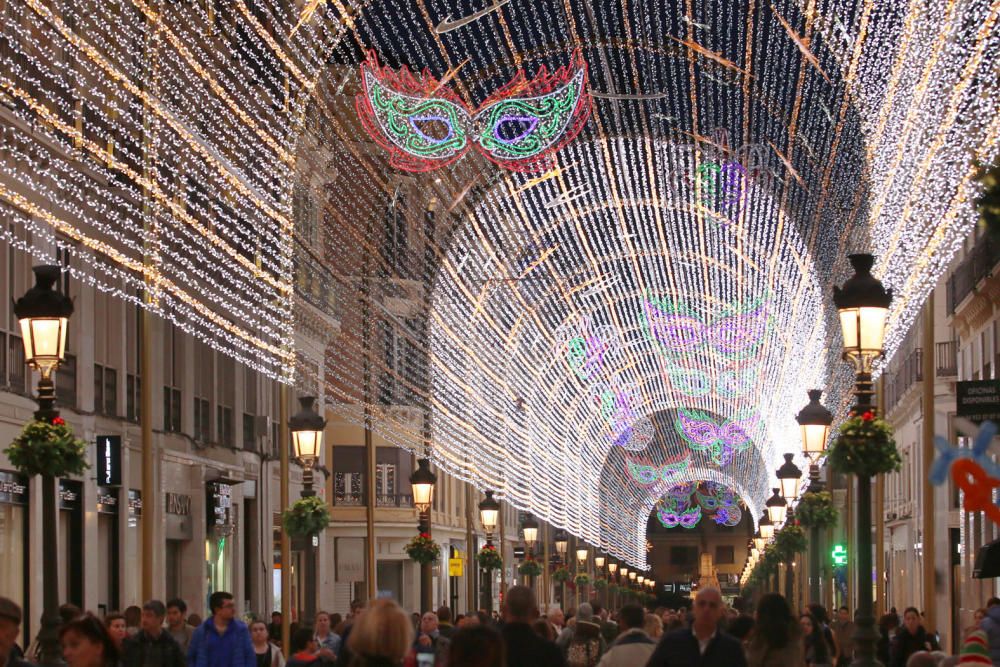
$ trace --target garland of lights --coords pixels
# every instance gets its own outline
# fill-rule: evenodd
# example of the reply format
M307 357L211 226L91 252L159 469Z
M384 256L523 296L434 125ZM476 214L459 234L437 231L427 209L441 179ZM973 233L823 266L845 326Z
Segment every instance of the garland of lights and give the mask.
M1000 145L997 6L984 0L953 6L941 0L888 12L871 3L837 0L806 16L795 3L710 5L697 0L681 14L667 2L644 5L627 24L616 13L597 13L592 26L575 21L577 3L516 12L513 3L457 26L444 6L399 1L322 3L299 27L299 8L279 3L173 3L159 8L144 1L92 4L11 0L0 17L7 42L0 69L0 94L19 122L0 133L1 236L43 262L61 247L75 280L161 315L200 340L273 378L296 379L346 419L360 420L365 402L373 429L389 443L427 452L445 470L544 518L638 567L645 565L645 514L675 478L640 485L626 463L631 429L649 435L644 419L657 425L641 456L658 468L682 453L654 416L679 408L706 413L717 426L742 413L761 418L747 452L716 471L759 514L780 456L774 444L797 437L787 406L800 404L806 388L825 386L842 415L851 378L836 360L836 321L829 317L828 287L843 281L848 250L873 250L878 277L904 297L893 302L885 346L890 357L975 220L976 172L969 159L990 162ZM392 63L416 63L444 85L433 96L500 103L555 92L503 90L519 71L563 68L590 33L625 36L622 47L590 46L584 51L595 88L616 94L593 103L593 118L570 144L540 154L531 179L480 157L482 143L508 164L502 140L515 138L535 121L515 103L493 108L508 117L497 137L484 122L467 136L476 153L422 178L400 179L348 109L364 85L357 75L368 47ZM708 336L721 315L743 313L759 299L768 304L765 334L754 344L755 323L741 320L735 338ZM605 420L593 389L634 386L629 419ZM703 341L682 352L663 347L675 303ZM584 317L610 348L587 340L562 349L555 331ZM690 451L689 479L707 479L709 452ZM437 203L436 232L418 234L432 196ZM307 327L323 357L291 343ZM411 230L406 243L386 242L395 221ZM651 312L660 338L646 326L647 296L668 310ZM369 349L351 323L367 320ZM640 55L636 29L654 35Z

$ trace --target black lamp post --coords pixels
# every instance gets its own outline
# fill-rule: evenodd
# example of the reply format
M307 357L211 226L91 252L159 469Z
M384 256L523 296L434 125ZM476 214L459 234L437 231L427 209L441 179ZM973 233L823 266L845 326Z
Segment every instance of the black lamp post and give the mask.
M839 315L843 337L843 357L854 365L856 377L854 391L856 402L855 409L859 414L868 411L874 412L872 370L874 361L882 356L886 319L892 298L892 290L886 290L882 283L870 274L875 258L870 254L856 254L848 256L855 273L841 288L834 287L833 299ZM857 560L858 618L854 637L856 649L853 665L866 667L879 664L875 657L875 646L878 638L873 618L871 509L872 499L870 476L857 475L857 528L858 552Z
M815 389L808 392L810 402L797 414L796 419L800 426L802 436L803 452L810 462L810 477L809 492L821 492L823 487L818 464L819 459L825 451L834 415L820 403L822 391ZM810 528L809 550L810 572L810 598L812 603L821 603L820 596L821 553L819 528L813 524Z
M788 506L786 499L781 496L779 488L773 488L772 496L766 501L765 505L769 519L776 527L784 522L786 517Z
M61 268L55 264L33 267L36 283L14 305L14 312L21 326L26 363L40 372L37 390L38 409L34 414L35 419L51 423L59 414L55 407L55 389L53 374L65 357L68 322L75 307L68 296L56 291L54 287L60 276ZM63 665L58 632L60 624L58 591L57 542L58 515L56 505L56 478L50 475L42 475L43 514L43 614L38 638L40 665Z
M291 433L294 456L301 462L303 469L303 486L300 494L303 498L315 495L313 487L313 472L321 456L324 431L327 422L319 415L314 406L315 396L300 397L300 410L288 422ZM305 574L304 621L311 622L315 615L317 596L317 536L310 536L306 545Z
M534 559L534 550L537 543L537 539L539 527L538 523L531 513L527 513L522 523L522 529L526 551L526 559ZM535 576L529 576L528 581L530 587L534 590L535 580Z
M566 532L562 529L558 529L553 538L557 555L561 565L568 567L568 563L566 558L569 540ZM565 608L566 602L566 597L565 595L566 585L564 580L560 587L560 602Z
M430 461L426 457L417 460L418 468L410 475L410 480L414 504L419 514L418 528L419 532L431 535L431 518L430 514L433 501L433 496L436 483L436 475L429 469ZM420 567L421 577L421 614L432 610L432 565L428 563L421 563Z
M492 538L498 522L500 507L499 503L493 496L493 490L485 490L485 497L478 505L481 523L486 534L486 542L488 547L493 545ZM486 573L484 590L485 606L490 615L493 610L492 596L493 578L492 570L487 568Z
M780 486L781 494L788 502L787 524L791 525L794 520L792 503L799 497L801 486L802 471L794 463L794 453L784 453L785 462L777 469L776 473ZM786 571L788 580L786 587L790 600L793 588L791 581L793 574L793 568L789 567Z

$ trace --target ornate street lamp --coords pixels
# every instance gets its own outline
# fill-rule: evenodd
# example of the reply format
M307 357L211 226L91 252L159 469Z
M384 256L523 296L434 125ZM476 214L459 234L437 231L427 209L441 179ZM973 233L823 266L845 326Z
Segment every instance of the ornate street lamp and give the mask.
M760 535L764 539L765 544L773 538L775 530L775 526L769 517L769 512L764 512L761 519L758 523Z
M630 571L628 574L630 581L635 582L638 576L636 571Z
M557 554L559 555L560 560L564 563L566 562L565 558L567 553L568 545L568 536L564 530L558 529L554 536L554 542Z
M886 317L892 300L892 292L870 273L875 260L871 254L856 254L848 256L855 273L841 288L834 287L833 300L839 315L843 338L843 357L852 363L856 372L854 392L857 412L874 411L873 399L874 391L871 374L873 364L883 353ZM871 476L857 475L857 506L865 510L856 512L858 545L856 574L858 578L858 615L854 637L856 651L853 665L866 666L878 664L875 659L875 647L878 637L874 624L871 578L872 566L871 507Z
M802 437L803 453L809 458L811 463L815 464L825 451L831 426L833 421L833 414L820 403L822 390L815 389L807 391L810 401L796 416L796 420L800 425Z
M765 503L766 510L771 523L777 526L783 523L785 519L788 507L787 501L783 498L779 492L779 488L773 488L773 494Z
M527 513L523 522L522 527L525 542L529 553L532 553L536 544L539 527L538 523L531 513Z
M60 276L61 268L55 264L33 267L36 283L14 305L14 313L20 322L26 362L41 373L37 388L38 409L34 414L35 419L51 423L59 414L55 407L55 386L52 377L59 364L64 361L68 323L74 309L73 303L68 296L53 289ZM43 612L38 637L40 665L62 665L62 654L58 632L61 624L59 613L57 547L58 511L56 505L56 478L51 475L42 475L43 521Z
M637 580L640 585L643 585L645 581L645 577L641 575L637 577Z
M793 460L795 455L791 453L784 453L785 463L780 466L776 472L780 484L781 494L788 502L795 501L799 496L801 488L802 470L796 466Z
M758 554L763 551L764 547L766 546L767 540L763 536L759 529L754 535L752 539L755 549Z
M576 549L576 554L577 562L579 567L586 567L589 551L586 547Z
M599 570L603 569L606 559L604 555L597 553L594 557L594 561L595 567Z
M429 469L430 462L428 458L422 458L417 460L418 466L411 475L410 480L414 504L419 513L418 530L422 533L431 534L431 519L430 512L433 502L433 496L437 479L435 474ZM432 580L432 563L421 563L420 568L421 590L421 613L432 610L433 601Z
M479 503L478 507L480 514L481 523L486 534L487 538L487 544L492 544L492 537L498 523L500 507L499 503L493 496L494 492L491 490L486 490L484 499Z
M608 563L608 567L609 573L614 576L618 568L618 564L612 561Z
M303 488L300 494L304 497L315 495L313 488L313 470L320 458L326 421L317 412L314 407L315 397L307 396L300 398L300 411L290 418L288 422L291 433L294 455L299 459L303 466Z

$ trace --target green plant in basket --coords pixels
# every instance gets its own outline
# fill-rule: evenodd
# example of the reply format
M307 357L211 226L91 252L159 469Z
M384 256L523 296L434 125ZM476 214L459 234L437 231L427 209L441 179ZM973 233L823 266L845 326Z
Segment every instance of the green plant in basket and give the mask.
M532 558L528 558L518 567L518 573L523 576L536 577L541 575L542 571L541 566Z
M609 583L611 584L608 584L607 590L609 594L616 594L619 592L620 588L617 584L613 583Z
M331 519L330 511L325 501L317 496L307 496L297 500L286 510L282 513L281 520L286 532L292 537L304 537L317 534L327 527Z
M429 533L421 532L410 541L404 548L404 550L410 559L422 564L430 564L436 562L440 557L441 550L439 545L434 541Z
M800 526L792 525L786 525L783 529L776 534L775 539L774 548L778 555L781 561L787 561L793 558L797 554L804 552L808 544L804 530Z
M802 527L823 529L835 526L839 518L839 513L833 503L832 495L827 491L819 492L811 491L803 494L795 510L795 515Z
M608 581L604 578L596 578L593 583L595 590L604 590L608 588Z
M501 557L494 545L488 543L477 553L477 560L481 568L488 570L494 570L502 568L503 562Z
M28 476L43 475L54 477L62 477L82 474L89 466L86 459L87 444L74 436L73 432L63 418L56 417L50 422L42 420L33 420L27 423L19 434L4 452L14 467L20 472Z
M558 583L562 583L570 580L572 576L568 569L564 566L559 566L561 567L556 568L552 575L552 580Z
M892 427L885 421L875 417L871 411L858 415L853 414L841 424L838 435L831 444L828 454L829 461L834 470L841 473L868 476L899 471L902 461L894 441Z
M581 573L577 575L574 579L574 583L578 586L585 586L589 585L591 581L589 575Z

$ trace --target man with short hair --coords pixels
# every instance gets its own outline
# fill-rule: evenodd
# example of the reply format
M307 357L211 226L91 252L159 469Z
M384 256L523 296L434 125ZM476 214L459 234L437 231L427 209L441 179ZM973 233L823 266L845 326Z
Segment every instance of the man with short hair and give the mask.
M125 639L122 648L121 664L125 667L184 667L185 663L184 656L178 644L163 626L166 609L163 603L158 600L149 600L142 606L139 631L132 636Z
M606 644L609 645L616 640L619 634L619 624L608 621L609 617L608 610L604 608L596 599L590 602L594 614L595 620L600 626L601 630L601 634L604 639Z
M179 598L172 598L166 604L166 616L167 630L171 636L181 649L182 653L186 655L194 628L188 624L186 620L187 614L187 607L185 601Z
M418 636L414 643L414 650L418 658L418 665L421 664L419 656L423 654L433 656L433 664L440 665L445 664L450 641L440 633L438 615L434 612L428 611L422 615L418 630Z
M558 637L562 631L565 625L565 616L563 610L557 605L554 604L550 606L546 619L552 628L554 637Z
M855 629L855 625L851 618L850 612L847 606L841 606L837 612L837 618L832 624L832 628L839 651L839 657L837 663L840 667L845 667L853 662L854 652L854 642L853 637Z
M530 588L519 585L508 589L503 606L504 623L502 632L507 654L507 667L565 667L565 657L556 645L540 636L532 629L531 623L540 616L535 595Z
M235 618L235 604L232 594L218 590L209 597L210 615L193 633L187 655L187 663L189 667L256 667L256 657L251 640L248 627L241 621Z
M655 643L644 630L645 612L643 608L636 604L627 604L620 609L618 623L621 633L611 645L600 661L597 667L629 667L646 664L655 649Z
M739 641L718 629L719 621L724 611L721 593L718 588L708 587L698 591L694 601L693 612L693 620L690 629L682 628L664 635L662 639L647 663L647 667L746 667L747 663Z
M437 609L438 627L440 635L450 640L455 632L455 628L452 622L451 610L448 606L442 605Z
M0 667L31 667L31 665L21 657L17 643L22 617L21 607L7 597L0 597Z

